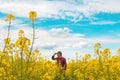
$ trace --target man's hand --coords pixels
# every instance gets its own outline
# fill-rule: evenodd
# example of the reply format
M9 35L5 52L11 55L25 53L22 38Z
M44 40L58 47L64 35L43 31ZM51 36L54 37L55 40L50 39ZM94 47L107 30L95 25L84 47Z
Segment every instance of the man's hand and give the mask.
M52 57L52 60L55 60L56 59L55 56L57 53L54 53Z
M54 53L53 56L54 56L58 53Z

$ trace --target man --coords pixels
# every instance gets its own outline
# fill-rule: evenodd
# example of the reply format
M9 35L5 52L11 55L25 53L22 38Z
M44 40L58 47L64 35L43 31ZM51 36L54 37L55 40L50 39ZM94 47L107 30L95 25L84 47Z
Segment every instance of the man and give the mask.
M57 60L57 64L61 67L62 70L66 70L66 59L62 56L62 52L61 51L57 51L59 52L53 54L52 59L53 60ZM56 59L55 56L55 55L57 55Z
M56 75L55 80L65 80L65 75L66 65L67 67L66 63L66 59L62 56L62 52L61 51L57 51L59 52L53 54L52 59L52 60L56 60L57 61L58 69L59 67L58 72ZM57 55L56 59L55 56L55 55Z

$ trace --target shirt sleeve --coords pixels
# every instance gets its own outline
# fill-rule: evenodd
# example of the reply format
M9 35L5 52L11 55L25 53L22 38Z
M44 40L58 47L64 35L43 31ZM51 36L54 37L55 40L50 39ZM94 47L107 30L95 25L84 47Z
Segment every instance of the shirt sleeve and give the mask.
M65 71L67 66L66 60L65 58L64 61L64 65Z
M52 57L52 60L57 60L57 58L55 58L54 54Z

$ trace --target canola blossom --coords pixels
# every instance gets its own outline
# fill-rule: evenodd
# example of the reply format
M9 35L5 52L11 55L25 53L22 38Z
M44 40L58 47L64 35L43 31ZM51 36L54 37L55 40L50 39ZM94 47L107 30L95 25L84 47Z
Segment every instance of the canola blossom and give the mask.
M61 73L61 67L57 65L56 66L56 61L51 61L51 60L47 58L43 58L41 55L41 51L38 49L32 49L31 51L31 45L35 44L25 35L25 34L24 30L19 30L18 33L18 39L14 42L11 41L13 40L9 37L8 37L4 39L5 49L1 51L0 52L0 80L120 80L120 47L116 52L116 53L112 54L109 48L102 49L102 45L99 43L95 43L93 47L94 52L94 56L90 54L85 54L85 55L81 57L77 52L75 53L76 59L74 60L70 59L67 59L67 68L65 71L65 76L61 75L64 73L62 71ZM29 14L29 19L31 20L35 20L37 17L37 13L33 11L32 10ZM7 19L14 19L14 16L10 14L7 17ZM32 48L34 47L33 45ZM33 39L34 41L34 38Z
M6 21L10 20L14 20L14 15L10 14L9 13L6 17Z
M14 20L14 15L12 14L8 14L6 17L5 21L8 22L8 28L7 37L4 42L5 42L3 51L5 52L5 51L7 44L10 40L9 36L10 34L10 29L12 20Z
M37 16L37 12L35 11L30 11L29 14L29 19L32 20L36 20Z

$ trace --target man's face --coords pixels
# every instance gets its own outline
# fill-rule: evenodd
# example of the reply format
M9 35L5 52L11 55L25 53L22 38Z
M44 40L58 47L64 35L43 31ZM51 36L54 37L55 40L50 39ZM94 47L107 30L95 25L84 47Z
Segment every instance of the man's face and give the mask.
M61 56L58 52L57 57L61 57Z

